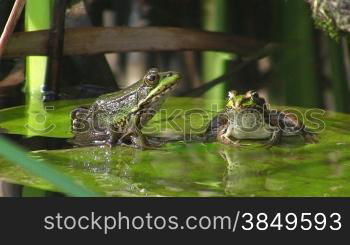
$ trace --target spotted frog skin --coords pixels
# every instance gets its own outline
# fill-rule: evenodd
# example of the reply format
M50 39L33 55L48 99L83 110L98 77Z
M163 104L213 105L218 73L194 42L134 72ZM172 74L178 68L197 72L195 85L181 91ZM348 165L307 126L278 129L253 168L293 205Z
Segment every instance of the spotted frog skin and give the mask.
M71 140L71 143L81 146L96 145L107 145L111 146L114 144L126 145L138 148L147 148L148 142L141 132L142 127L151 119L160 108L166 98L176 85L180 78L180 73L171 71L165 72L161 72L156 68L151 68L142 79L130 86L120 91L103 95L97 98L93 104L87 107L78 107L71 112L71 130L74 136Z
M212 119L208 126L205 135L208 140L215 138L220 142L224 144L235 145L239 146L239 140L246 139L268 139L265 145L270 147L279 143L282 137L297 135L301 135L307 143L317 143L317 139L314 133L309 132L296 116L281 111L268 109L265 99L259 96L258 92L249 91L244 94L239 94L235 91L230 91L228 95L228 99L225 110Z

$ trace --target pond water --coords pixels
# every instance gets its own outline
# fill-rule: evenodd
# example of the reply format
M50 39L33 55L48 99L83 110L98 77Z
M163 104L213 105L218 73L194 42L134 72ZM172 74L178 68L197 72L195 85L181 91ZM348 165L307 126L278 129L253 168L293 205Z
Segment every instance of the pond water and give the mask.
M45 160L67 175L75 179L77 183L108 196L193 196L197 197L220 196L350 196L350 115L331 112L327 112L319 118L325 123L325 128L319 135L320 144L305 144L300 137L285 138L280 145L268 149L260 146L262 142L243 141L249 145L238 148L217 143L181 142L168 143L158 150L148 150L142 151L125 147L91 147L51 150L39 150L30 152L31 156L39 160ZM143 131L148 134L167 135L180 135L184 133L198 133L203 131L207 122L221 107L221 101L204 101L200 99L180 98L170 98L164 106L165 110L157 114ZM69 113L75 105L90 102L88 101L62 101L49 104L51 110L45 113L45 127L54 123L54 129L45 132L45 136L65 138L70 137L69 128ZM47 190L56 191L55 187L43 180L0 158L0 178L12 182ZM28 108L17 107L0 111L0 128L5 128L11 133L28 135L28 127L24 126L28 120ZM299 108L301 112L306 111Z

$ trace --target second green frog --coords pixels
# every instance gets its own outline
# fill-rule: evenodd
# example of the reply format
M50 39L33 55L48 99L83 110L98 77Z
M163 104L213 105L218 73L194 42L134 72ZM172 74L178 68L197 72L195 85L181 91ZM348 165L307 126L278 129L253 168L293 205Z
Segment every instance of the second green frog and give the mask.
M316 135L309 130L305 126L295 115L285 112L277 110L270 110L267 106L265 99L260 96L257 92L249 91L244 94L239 94L235 91L229 91L228 100L226 105L226 109L211 120L205 134L206 140L215 139L224 144L234 145L239 146L239 140L246 139L268 139L265 145L268 146L272 146L278 144L283 136L294 136L298 135L302 136L307 143L317 143L318 141Z

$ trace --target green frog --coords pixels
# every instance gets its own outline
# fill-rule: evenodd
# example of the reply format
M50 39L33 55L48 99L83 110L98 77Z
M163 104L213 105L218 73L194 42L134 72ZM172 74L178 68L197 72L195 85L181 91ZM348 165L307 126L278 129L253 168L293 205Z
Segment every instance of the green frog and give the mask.
M166 98L178 82L181 77L179 73L171 71L165 72L161 72L156 68L151 68L142 79L130 86L122 90L116 92L103 95L97 98L93 104L87 107L86 106L78 107L71 112L71 130L74 136L71 140L73 144L82 146L93 145L106 145L111 146L114 144L126 145L138 148L145 148L149 145L145 137L141 132L142 127L151 119L160 108Z
M221 143L226 144L239 146L239 140L246 139L268 139L265 145L270 147L279 143L282 137L287 136L301 135L307 143L317 143L318 141L316 135L308 130L305 126L295 115L276 110L270 110L264 98L254 91L249 91L244 94L239 94L235 91L230 91L228 95L228 99L225 110L213 118L209 124L205 134L207 140L215 138Z

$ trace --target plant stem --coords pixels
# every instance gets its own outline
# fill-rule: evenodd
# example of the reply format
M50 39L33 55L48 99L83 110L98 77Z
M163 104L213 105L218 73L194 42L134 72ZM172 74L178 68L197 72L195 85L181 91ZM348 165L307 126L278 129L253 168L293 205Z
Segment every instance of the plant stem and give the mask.
M49 29L51 21L51 0L28 0L26 7L25 18L25 31L29 32L38 30ZM30 56L26 58L26 90L29 101L32 96L41 97L42 91L44 85L46 72L47 62L47 57L37 56ZM47 43L44 44L47 46Z
M203 26L205 30L223 32L227 31L226 21L227 19L226 9L227 7L227 0L204 0L203 3ZM230 58L229 54L225 53L211 52L203 52L203 61L202 68L203 80L207 81L219 76L225 73L226 67L226 61ZM206 93L206 97L209 99L218 98L223 98L225 91L225 84L223 83L216 86Z
M25 86L26 93L28 120L28 136L36 135L40 132L45 130L45 124L38 122L37 117L38 114L47 115L43 104L43 90L45 82L47 63L47 56L28 56L26 59L26 82ZM26 5L25 14L25 31L30 32L32 31L49 29L51 21L51 0L28 0ZM44 45L47 46L47 39Z
M47 91L52 92L56 97L58 94L58 85L60 81L61 69L61 64L63 52L64 39L65 21L65 13L68 0L55 0L52 27L50 31L48 43L48 70L46 78Z
M346 40L342 40L342 43L339 43L329 38L328 40L330 60L331 66L331 75L332 85L336 110L340 112L350 112L350 103L348 83L347 79L347 75L344 53L344 46L347 45Z
M291 105L309 107L318 107L322 106L321 99L321 93L316 74L315 57L315 51L313 31L312 27L313 23L308 10L307 3L302 0L294 0L280 2L282 23L280 33L285 44L286 48L280 52L279 60L277 60L281 78L284 82L285 86L286 104Z
M87 55L116 52L143 52L174 51L212 51L233 52L238 55L243 56L251 55L263 48L267 43L255 39L219 32L202 31L173 27L85 27L83 28L69 28L65 30L64 55ZM13 57L29 55L47 55L47 42L49 38L49 31L39 31L35 32L15 33L6 48L4 56L9 57Z
M6 45L9 39L15 28L17 22L20 16L24 6L26 2L26 0L16 0L9 16L2 34L0 38L0 58L1 58L4 51Z

